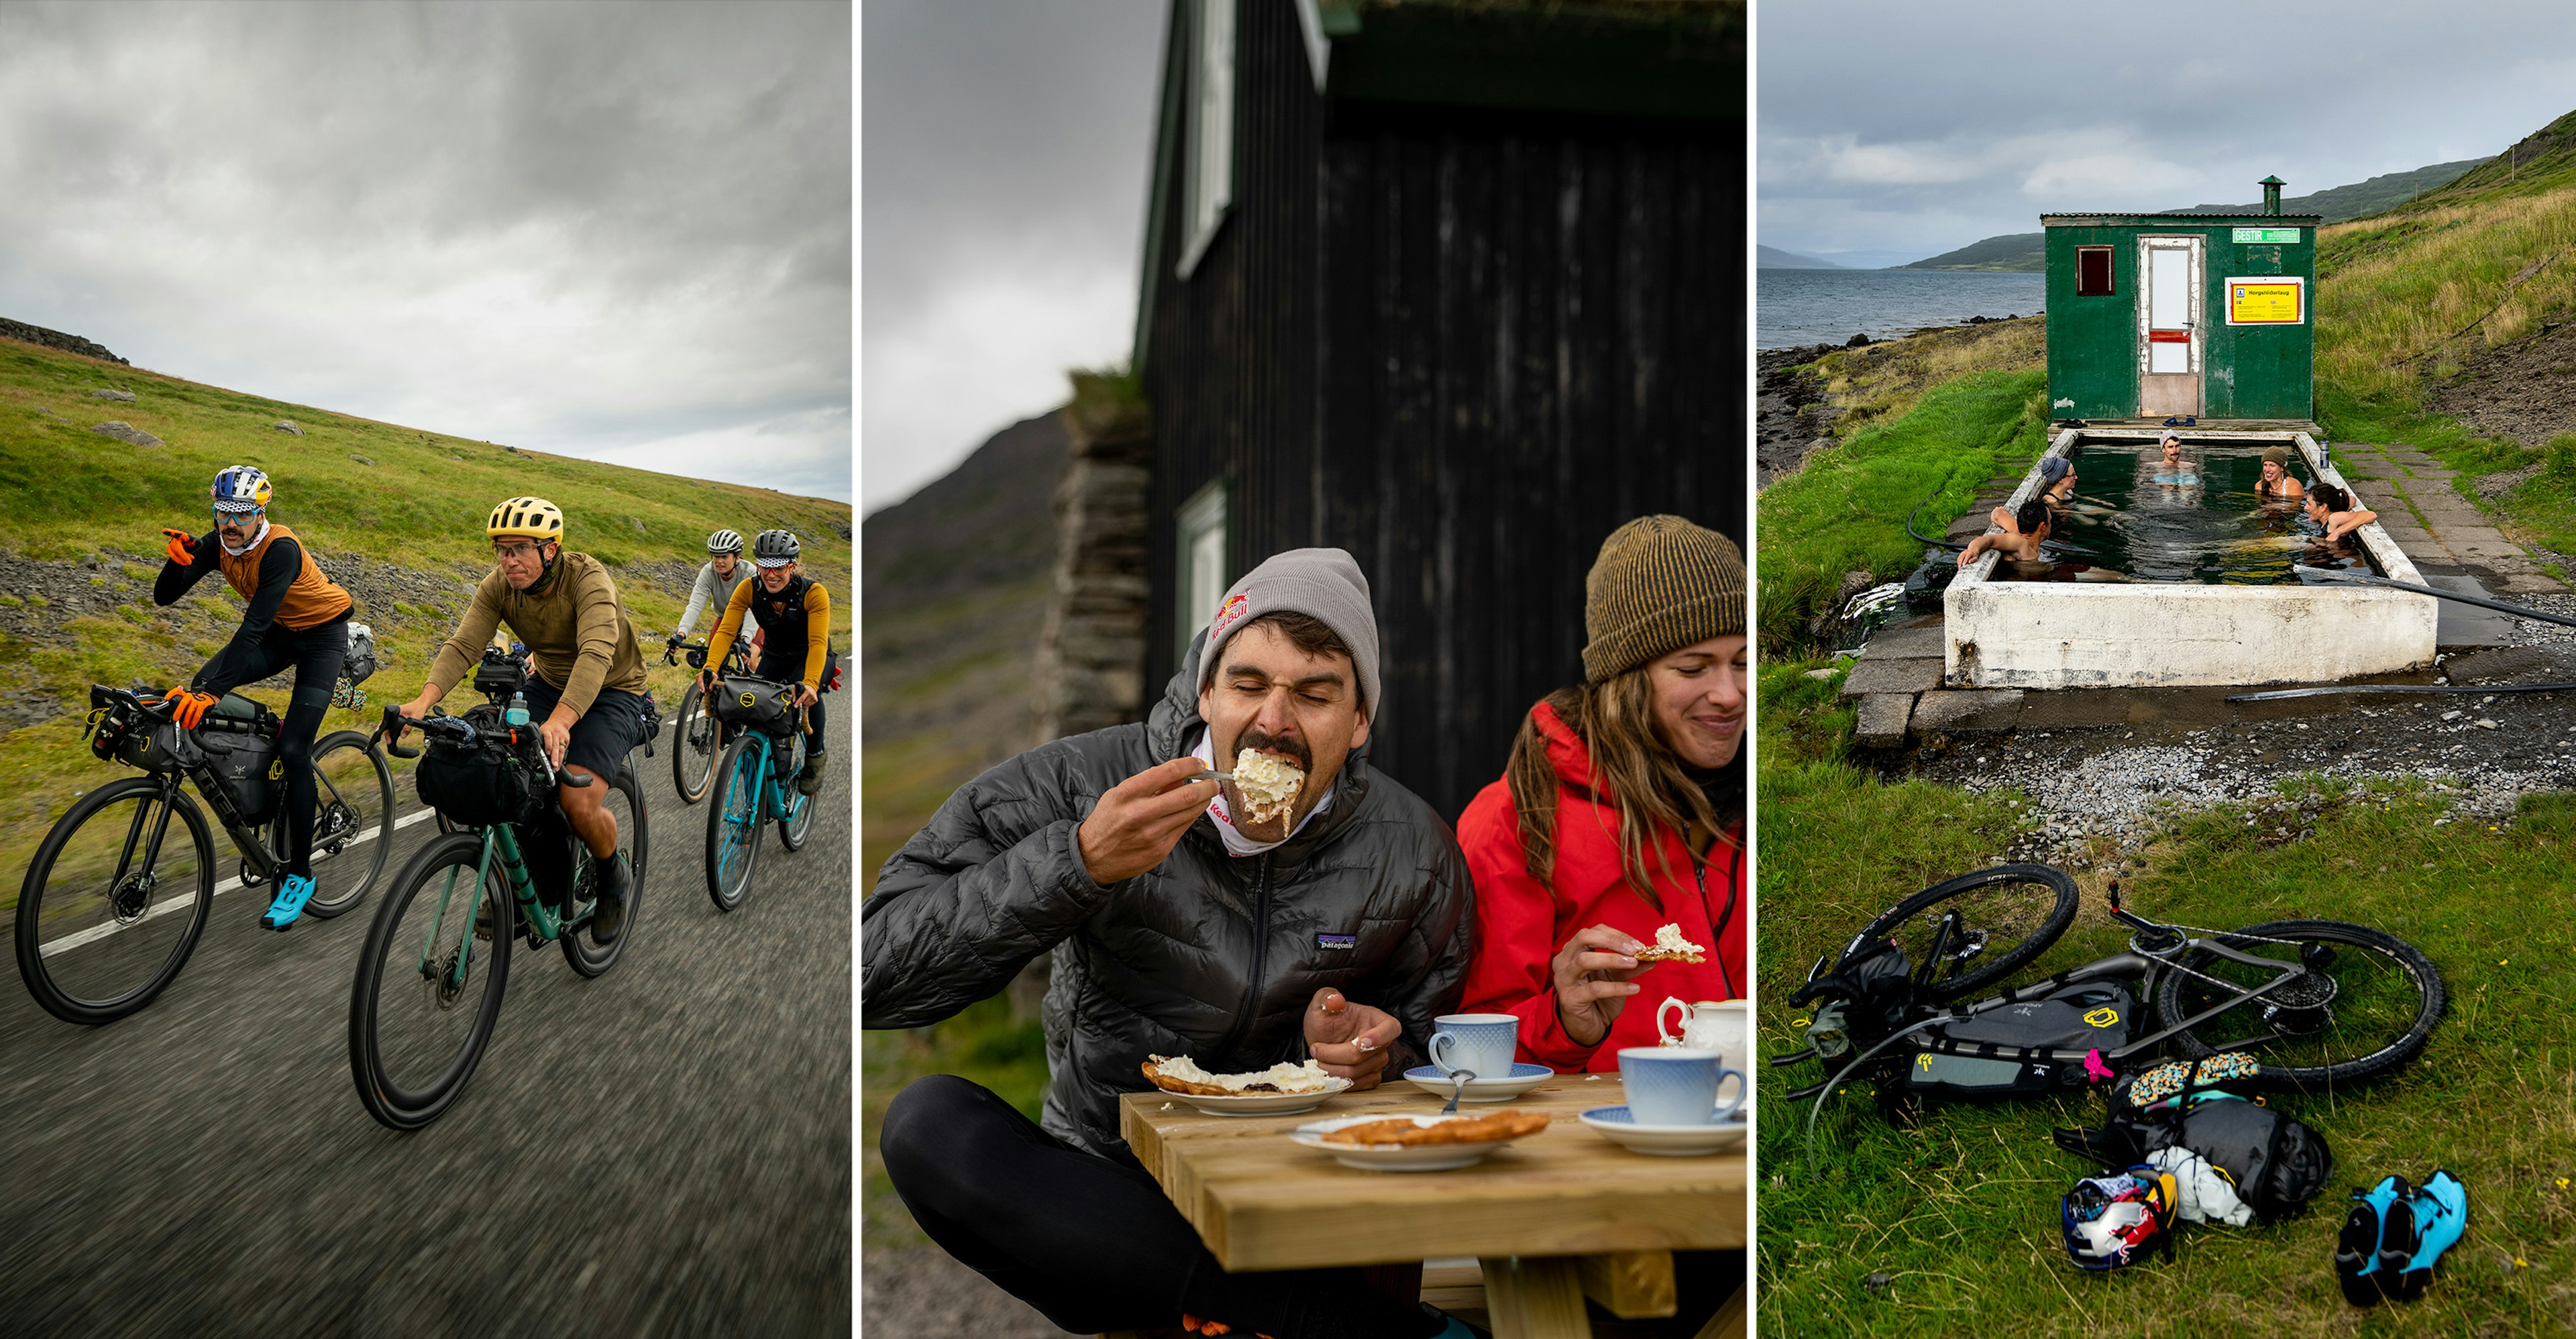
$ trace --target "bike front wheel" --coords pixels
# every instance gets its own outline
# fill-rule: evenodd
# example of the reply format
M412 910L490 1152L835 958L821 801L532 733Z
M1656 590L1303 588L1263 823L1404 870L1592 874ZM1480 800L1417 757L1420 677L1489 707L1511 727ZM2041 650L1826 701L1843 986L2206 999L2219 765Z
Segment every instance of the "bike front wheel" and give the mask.
M38 1004L63 1021L96 1025L123 1018L149 1004L180 972L202 933L215 893L216 863L210 828L194 800L150 777L127 777L93 791L75 802L46 835L24 877L15 917L15 951L22 979Z
M630 875L624 917L618 937L605 947L592 942L586 929L568 929L559 939L568 964L583 977L596 977L613 966L635 937L646 879L649 842L643 787L630 762L619 769L601 803L617 824L619 850L626 855ZM596 901L597 861L576 841L574 907L587 912Z
M705 866L710 898L721 911L735 910L743 901L758 852L764 819L761 793L769 764L762 736L747 730L726 749L713 783L705 848Z
M367 733L340 730L317 742L313 756L316 789L312 860L315 890L304 912L319 919L333 918L353 908L371 891L384 870L394 833L395 794L390 768L381 751L370 746Z
M482 836L462 833L435 837L404 866L381 903L361 955L351 999L349 1033L352 1070L361 1101L380 1123L398 1130L418 1129L439 1117L459 1097L492 1036L505 988L516 922L514 900L497 857L486 868Z
M788 814L776 820L781 843L791 852L801 850L809 839L819 805L820 788L812 795L804 794L792 780L782 783L782 798L788 806Z
M2165 969L2154 1000L2164 1026L2173 1026L2212 1008L2220 1011L2174 1035L2177 1054L2194 1060L2224 1051L2245 1051L2257 1056L2264 1084L2310 1090L2357 1082L2393 1071L2419 1055L2446 1006L2445 986L2428 957L2402 940L2365 926L2322 920L2266 922L2210 937L2231 949L2266 961L2255 967L2195 946L2178 955ZM2236 1000L2287 969L2298 969L2298 977L2257 998Z
M2061 937L2073 920L2080 899L2073 879L2062 871L2043 865L2007 864L1963 875L1913 894L1865 926L1837 958L1836 970L1869 953L1879 941L1890 941L1903 951L1922 985L1927 1002L1946 1002L1987 989L2036 959ZM1944 931L1944 921L1954 911L1960 919Z
M709 709L707 699L694 681L685 690L676 712L672 762L675 791L683 804L694 805L705 797L724 749L719 723Z

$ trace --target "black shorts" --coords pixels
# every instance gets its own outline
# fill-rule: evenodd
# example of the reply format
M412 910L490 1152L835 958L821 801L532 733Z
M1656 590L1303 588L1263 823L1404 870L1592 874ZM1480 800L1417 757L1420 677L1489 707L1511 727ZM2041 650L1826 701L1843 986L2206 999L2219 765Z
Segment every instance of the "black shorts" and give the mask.
M573 724L563 763L579 766L602 778L614 778L630 752L644 741L645 699L640 695L602 687L590 707ZM541 727L560 702L561 692L533 674L522 689L528 701L531 721Z

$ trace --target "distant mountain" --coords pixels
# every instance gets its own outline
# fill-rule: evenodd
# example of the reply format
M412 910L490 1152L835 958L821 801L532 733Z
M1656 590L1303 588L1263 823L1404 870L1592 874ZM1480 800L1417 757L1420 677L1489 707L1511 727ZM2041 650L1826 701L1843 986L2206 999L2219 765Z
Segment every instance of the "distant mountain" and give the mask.
M2283 213L2321 215L2327 223L2337 223L2387 210L2450 184L2491 159L2479 158L2429 166L2406 172L2387 174L2360 182L2283 200ZM2038 272L2044 268L2044 232L1994 236L1964 247L1899 267L1914 269ZM2254 204L2203 205L2159 211L2169 213L2257 213L2262 205Z
M1835 269L1846 268L1832 262L1757 243L1757 268L1768 269Z

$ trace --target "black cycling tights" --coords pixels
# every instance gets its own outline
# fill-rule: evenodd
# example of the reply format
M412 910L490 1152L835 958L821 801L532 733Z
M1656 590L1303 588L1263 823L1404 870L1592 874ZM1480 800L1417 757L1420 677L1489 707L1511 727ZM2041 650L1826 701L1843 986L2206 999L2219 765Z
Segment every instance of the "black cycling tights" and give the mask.
M1062 1144L990 1091L954 1075L932 1075L909 1085L889 1104L879 1146L890 1180L922 1229L955 1257L1074 1333L1174 1327L1183 1313L1224 1322L1242 1336L1258 1331L1280 1339L1424 1339L1445 1326L1434 1314L1374 1292L1356 1268L1227 1274L1146 1171Z
M312 766L313 744L347 654L346 616L298 632L272 623L256 645L255 682L291 666L297 671L290 706L283 719L278 740L286 784L285 797L288 831L282 876L310 876L317 788Z

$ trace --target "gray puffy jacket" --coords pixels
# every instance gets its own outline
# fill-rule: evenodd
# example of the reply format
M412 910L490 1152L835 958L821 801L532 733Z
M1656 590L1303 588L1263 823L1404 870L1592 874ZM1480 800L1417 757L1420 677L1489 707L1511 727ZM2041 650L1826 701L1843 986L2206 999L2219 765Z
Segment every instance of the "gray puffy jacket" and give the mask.
M1422 1061L1433 1017L1455 1009L1472 948L1472 884L1451 830L1427 804L1353 755L1346 763L1333 804L1282 845L1257 857L1232 857L1204 814L1158 868L1107 888L1093 883L1080 859L1074 830L1106 790L1142 770L1185 754L1196 730L1196 646L1147 721L1054 741L994 767L953 793L927 826L887 862L862 910L861 1026L873 1029L933 1024L1002 989L1030 960L1052 949L1056 958L1043 1012L1051 1077L1041 1122L1049 1133L1092 1152L1128 1157L1118 1130L1116 1094L1150 1088L1138 1069L1150 1053L1191 1056L1211 1071L1241 1071L1305 1057L1302 1016L1321 986L1393 1014L1404 1026L1385 1077Z

